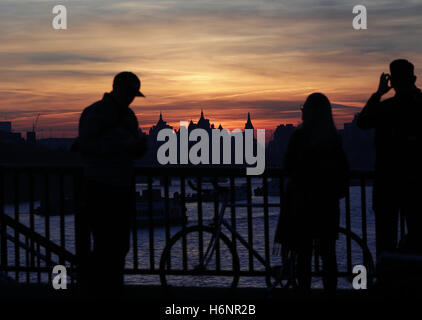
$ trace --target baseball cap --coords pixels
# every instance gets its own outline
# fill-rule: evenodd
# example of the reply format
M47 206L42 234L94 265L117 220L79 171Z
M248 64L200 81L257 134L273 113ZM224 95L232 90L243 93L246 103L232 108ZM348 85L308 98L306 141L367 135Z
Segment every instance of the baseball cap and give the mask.
M114 78L113 84L113 88L128 88L136 92L135 96L144 97L146 96L140 91L141 83L140 79L134 74L135 73L125 71L117 74Z

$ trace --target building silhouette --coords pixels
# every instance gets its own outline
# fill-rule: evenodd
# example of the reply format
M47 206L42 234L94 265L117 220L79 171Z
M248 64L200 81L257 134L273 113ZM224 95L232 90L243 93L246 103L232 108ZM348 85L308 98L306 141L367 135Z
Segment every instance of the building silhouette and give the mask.
M362 130L356 126L357 118L358 114L357 113L351 123L346 123L343 130L340 130L343 140L343 146L345 151L348 158L350 167L357 169L369 170L373 168L375 161L375 155L374 140L375 130Z
M344 124L344 129L340 129L339 131L343 139L343 146L348 158L351 168L357 169L372 170L375 160L374 135L374 131L363 131L356 126L356 114L352 122ZM0 123L0 145L25 145L28 147L36 145L45 149L56 151L68 152L74 139L66 138L58 138L36 139L35 132L31 131L27 132L26 139L26 143L19 132L13 132L12 122L8 121L4 121ZM296 128L293 124L282 124L278 125L266 147L266 167L278 167L282 166L283 159L285 154L289 139ZM148 134L139 129L141 136L147 137L148 145L148 150L144 157L136 161L136 165L145 166L156 166L160 165L157 160L157 150L165 142L157 142L157 136L161 129L175 129L165 121L161 111L158 120L149 130ZM209 139L209 164L212 164L212 139L211 130L216 129L216 126L205 115L202 109L197 123L192 120L188 123L188 134L195 129L203 129L208 133ZM255 129L252 120L250 112L248 111L244 129ZM234 140L232 137L231 142L231 165L235 165L235 147ZM220 164L223 164L223 142L221 138L220 145ZM174 131L178 139L178 153L180 149L180 128ZM191 140L188 144L189 148L197 142ZM254 154L256 154L256 139L254 139ZM217 130L224 130L223 126L219 124ZM243 138L243 152L245 149L245 141ZM178 155L178 163L180 163L180 153Z
M8 121L4 121L0 122L0 143L7 144L19 144L24 142L24 141L21 136L21 133L12 131L12 122Z
M273 134L272 138L268 144L266 151L266 158L267 166L276 167L281 167L282 165L284 156L287 148L288 142L292 134L296 128L293 124L280 124L276 129Z
M12 131L12 122L10 121L1 121L0 124L0 132L6 132L11 133Z

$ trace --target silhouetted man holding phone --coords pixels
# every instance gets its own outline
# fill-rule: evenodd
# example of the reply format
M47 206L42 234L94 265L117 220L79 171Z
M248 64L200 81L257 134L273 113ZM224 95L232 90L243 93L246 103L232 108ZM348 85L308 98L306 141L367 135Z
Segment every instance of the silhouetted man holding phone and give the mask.
M104 288L113 289L120 288L123 284L123 272L126 255L129 249L130 235L130 230L135 217L135 188L132 161L145 153L146 147L146 140L140 138L137 118L129 106L137 96L144 97L140 90L141 82L135 74L128 72L123 72L116 75L114 79L112 92L104 94L103 99L86 108L81 115L79 126L78 148L84 159L85 167L84 171L83 210L83 217L89 225L94 241L93 251L87 260L81 262L80 280L82 285L88 286L100 291Z
M375 181L373 193L373 203L376 219L377 257L383 251L393 251L397 248L398 230L398 216L399 212L406 217L406 222L408 230L408 249L413 252L420 250L422 229L421 180L421 144L422 94L415 84L414 66L408 60L401 59L393 61L390 65L391 75L382 73L377 92L373 94L358 117L357 125L363 129L375 129L376 162L375 167ZM381 102L381 97L393 88L396 95Z

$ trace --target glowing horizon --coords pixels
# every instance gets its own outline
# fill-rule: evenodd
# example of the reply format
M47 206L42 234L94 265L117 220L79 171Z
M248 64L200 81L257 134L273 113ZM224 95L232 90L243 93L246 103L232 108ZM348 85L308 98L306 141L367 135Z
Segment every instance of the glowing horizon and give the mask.
M415 64L417 74L422 62L420 42L422 5L410 0L400 2L385 0L369 3L363 0L368 9L368 30L357 31L352 28L352 6L339 0L314 2L310 0L287 1L221 0L179 0L121 1L101 0L64 2L68 9L68 30L58 31L51 28L53 0L40 0L29 3L22 0L0 0L0 41L0 120L11 120L15 131L24 132L31 128L36 114L41 114L38 126L44 130L38 135L75 136L80 112L87 106L100 99L104 92L110 91L113 75L124 70L132 71L140 76L146 99L137 99L132 106L144 131L155 124L161 111L169 124L178 128L179 121L198 120L201 107L212 123L230 129L243 128L249 111L255 128L273 130L281 123L297 124L300 120L299 107L311 92L324 92L332 102L334 116L338 127L349 121L376 89L379 75L388 71L388 63L397 58L407 58Z

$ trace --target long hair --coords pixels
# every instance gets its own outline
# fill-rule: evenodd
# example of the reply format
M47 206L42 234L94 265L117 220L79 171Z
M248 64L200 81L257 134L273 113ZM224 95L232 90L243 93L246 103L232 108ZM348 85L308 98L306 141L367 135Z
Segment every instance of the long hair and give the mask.
M322 93L314 93L309 95L303 107L303 120L301 127L308 132L310 144L314 146L335 141L338 137L338 133L333 118L330 100Z

